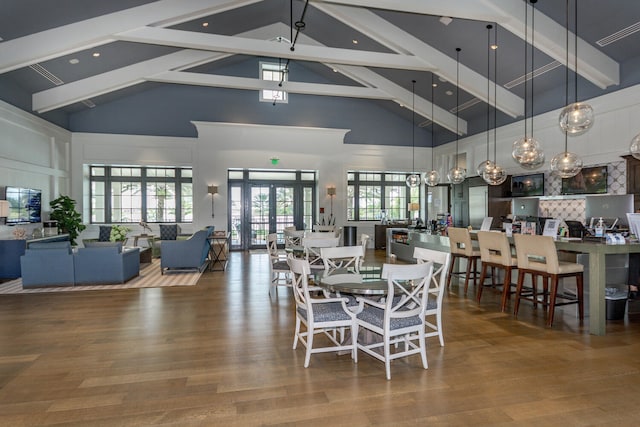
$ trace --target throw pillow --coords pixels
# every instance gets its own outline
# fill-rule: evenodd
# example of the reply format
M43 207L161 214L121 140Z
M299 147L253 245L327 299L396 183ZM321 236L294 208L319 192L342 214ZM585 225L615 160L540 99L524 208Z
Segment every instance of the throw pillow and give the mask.
M99 232L98 241L101 242L109 242L110 240L110 236L112 227L110 226L99 226Z
M177 224L159 224L160 234L160 240L176 240L179 233L178 226Z

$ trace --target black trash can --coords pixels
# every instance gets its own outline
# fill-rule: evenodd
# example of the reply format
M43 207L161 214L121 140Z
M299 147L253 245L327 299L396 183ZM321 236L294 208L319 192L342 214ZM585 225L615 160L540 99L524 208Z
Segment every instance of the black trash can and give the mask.
M624 319L626 308L628 296L626 291L617 290L613 292L607 290L605 298L606 302L606 320L619 320Z
M344 246L356 246L360 244L357 240L357 227L355 226L344 226L343 229L343 236Z

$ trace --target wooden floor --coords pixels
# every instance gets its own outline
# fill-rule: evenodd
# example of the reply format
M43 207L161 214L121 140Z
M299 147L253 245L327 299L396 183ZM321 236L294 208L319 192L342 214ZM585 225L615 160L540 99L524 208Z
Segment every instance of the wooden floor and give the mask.
M256 426L260 425L349 426L477 425L506 426L633 426L640 420L640 316L607 323L607 337L592 336L575 320L575 308L566 307L556 317L553 329L545 329L543 312L523 303L519 319L499 312L499 296L487 291L478 306L471 290L465 298L454 284L444 302L445 348L439 346L436 338L428 339L429 370L422 370L419 355L392 362L392 381L386 381L383 364L361 353L357 365L347 355L313 354L309 369L303 368L304 350L291 350L294 318L291 290L280 287L277 297L269 298L267 255L232 253L227 272L206 272L195 287L0 296L0 426L62 425L67 426ZM384 252L368 252L367 262L384 262Z

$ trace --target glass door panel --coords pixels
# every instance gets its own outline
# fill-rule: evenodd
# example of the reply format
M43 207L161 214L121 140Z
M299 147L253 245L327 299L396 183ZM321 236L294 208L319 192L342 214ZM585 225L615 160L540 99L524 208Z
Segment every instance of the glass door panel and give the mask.
M252 185L250 188L250 218L249 220L251 233L250 244L251 247L266 247L266 240L269 233L270 227L271 212L270 203L271 199L270 194L270 186Z

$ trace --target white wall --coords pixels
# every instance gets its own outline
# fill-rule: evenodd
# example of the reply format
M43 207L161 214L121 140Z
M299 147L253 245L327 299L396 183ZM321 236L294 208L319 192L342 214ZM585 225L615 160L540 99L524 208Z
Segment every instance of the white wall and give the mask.
M71 133L59 127L27 113L9 104L0 101L0 187L13 186L41 189L43 217L48 219L49 202L60 194L68 194L70 186L69 161L69 152L71 140ZM0 226L0 239L12 238L11 232L15 227ZM36 225L20 225L30 235ZM0 194L0 198L4 198L4 194Z

